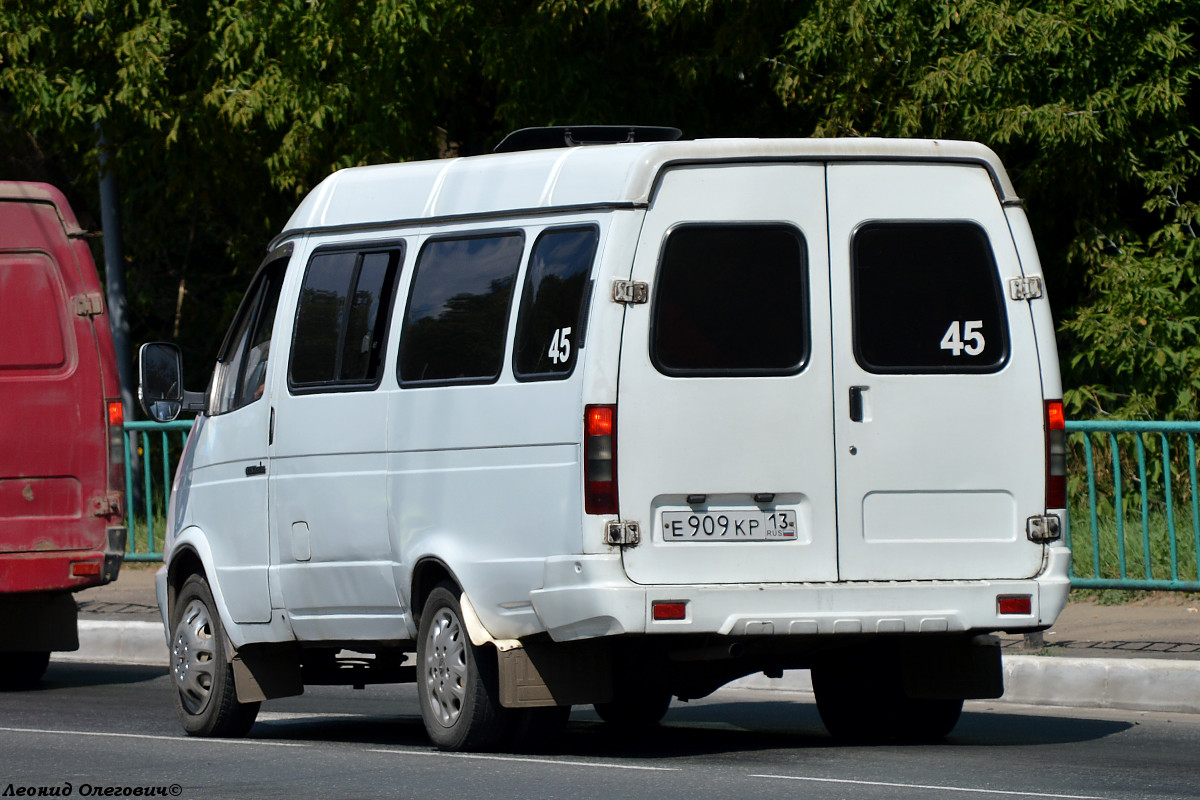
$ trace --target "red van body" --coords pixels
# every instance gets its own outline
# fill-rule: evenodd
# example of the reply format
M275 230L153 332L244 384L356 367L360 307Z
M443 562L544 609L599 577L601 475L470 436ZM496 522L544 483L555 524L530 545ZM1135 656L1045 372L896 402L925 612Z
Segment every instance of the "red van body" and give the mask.
M40 679L50 651L78 649L76 605L71 592L116 580L125 549L123 420L116 360L102 286L82 230L61 191L41 183L0 182L0 686L27 685Z

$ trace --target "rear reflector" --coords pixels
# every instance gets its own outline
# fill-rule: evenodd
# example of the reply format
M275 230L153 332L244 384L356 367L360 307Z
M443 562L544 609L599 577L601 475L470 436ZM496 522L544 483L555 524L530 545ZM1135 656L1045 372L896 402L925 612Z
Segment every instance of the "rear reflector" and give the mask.
M618 514L616 458L615 419L616 405L585 405L584 435L585 485L585 511L589 514Z
M1001 596L997 597L999 615L1030 615L1032 612L1032 605L1031 596Z
M686 619L686 602L674 602L676 601L662 602L657 601L652 604L652 618L657 621L683 620Z
M74 577L97 576L101 575L101 564L98 562L76 562L71 564L71 575Z
M107 405L108 423L111 426L123 426L123 407L121 401L108 401Z
M1046 454L1046 510L1066 508L1067 481L1066 472L1066 441L1064 408L1061 401L1045 401Z

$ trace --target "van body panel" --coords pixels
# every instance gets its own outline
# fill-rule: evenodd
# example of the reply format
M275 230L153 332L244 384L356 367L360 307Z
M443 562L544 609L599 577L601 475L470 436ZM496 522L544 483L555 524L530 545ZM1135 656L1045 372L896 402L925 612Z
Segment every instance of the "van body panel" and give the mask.
M828 162L842 160L942 161L978 164L988 172L996 194L1003 203L1019 200L997 155L984 145L965 141L858 138L850 139L718 139L594 147L488 155L466 158L342 169L326 178L303 200L269 249L288 237L301 232L347 228L370 230L435 219L484 217L501 215L530 217L568 207L646 207L659 177L672 164L778 160ZM485 187L476 175L489 175L493 183ZM482 187L483 200L472 193ZM403 186L403 191L391 191L391 186Z
M1030 302L1030 310L1034 323L1034 333L1037 343L1044 397L1050 399L1062 398L1063 392L1058 353L1053 334L1055 327L1043 280L1043 297ZM1026 214L1019 206L1005 206L1005 213L1017 250L1024 276L1042 278L1043 270Z
M838 514L838 557L841 580L997 579L1034 577L1042 567L1043 547L1025 538L1025 518L1044 512L1043 392L1029 304L1007 299L1007 281L1022 274L1005 216L984 169L960 165L834 164L829 167L829 226L834 317L833 356ZM900 224L967 223L984 231L999 275L997 284L1006 332L981 329L981 337L1008 336L1002 367L989 373L963 372L972 367L967 350L961 350L956 364L939 373L867 371L855 349L853 309L851 256L854 236L866 223L899 220ZM937 341L953 322L960 337L970 317L980 315L976 302L961 310L934 298L944 319L922 327L897 314L897 324L910 326L885 333L896 338L924 337L917 345L936 352L951 344ZM861 422L852 420L851 387L861 387L864 409Z
M823 165L773 165L674 168L666 172L646 216L633 266L633 278L651 284L651 302L628 309L622 351L617 424L621 516L641 522L643 543L623 553L629 579L641 584L744 583L837 580L837 553L832 426L832 378ZM655 305L656 278L665 241L683 226L702 225L735 232L747 225L778 225L801 236L807 253L808 301L806 328L810 343L807 361L796 374L757 376L669 376L651 363L649 317ZM799 530L787 541L751 541L685 529L682 541L670 541L664 530L665 514L695 512L713 520L731 520L731 515L785 511L794 512ZM801 313L795 309L776 309L777 297L770 286L762 286L762 315ZM727 278L731 284L743 279L732 265ZM755 503L755 494L774 495L767 503ZM706 499L689 505L689 495Z
M207 434L195 452L188 505L192 524L209 534L216 580L224 589L225 601L234 622L265 622L270 619L271 607L268 583L269 549L268 504L268 483L266 474L248 475L247 471L268 464L267 437L270 413L270 403L264 398L238 410L209 418L206 423Z
M0 431L0 592L71 591L115 579L122 553L110 550L116 540L124 548L123 496L124 472L123 453L111 452L110 437L120 434L120 422L110 427L108 401L120 401L115 358L102 287L80 227L63 194L49 185L0 181L0 377L0 407L4 412ZM72 562L114 563L96 575L73 575Z

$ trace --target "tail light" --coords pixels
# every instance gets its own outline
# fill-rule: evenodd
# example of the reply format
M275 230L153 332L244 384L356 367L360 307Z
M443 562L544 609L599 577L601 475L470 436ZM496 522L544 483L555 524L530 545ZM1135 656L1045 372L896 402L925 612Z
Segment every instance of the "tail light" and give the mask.
M125 440L123 403L119 400L107 400L106 405L109 463L109 490L115 492L125 492Z
M1062 402L1056 400L1045 402L1046 458L1046 509L1066 508L1067 497L1065 416Z
M585 405L584 436L585 486L585 511L589 514L618 514L615 424L616 405Z

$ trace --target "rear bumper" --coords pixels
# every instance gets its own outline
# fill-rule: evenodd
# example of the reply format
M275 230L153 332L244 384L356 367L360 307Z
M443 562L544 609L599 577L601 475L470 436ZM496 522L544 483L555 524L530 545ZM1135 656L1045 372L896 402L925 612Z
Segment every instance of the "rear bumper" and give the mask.
M738 585L641 586L630 583L624 574L619 555L585 556L548 560L542 589L530 593L534 608L550 636L559 642L622 634L676 634L701 633L736 636L784 636L1016 631L1044 629L1052 624L1065 605L1070 586L1067 574L1071 553L1064 545L1048 546L1045 567L1038 577L1022 580L920 581ZM656 600L687 604L683 620L654 621L650 611ZM1030 615L999 614L998 596L1029 596L1032 602Z
M104 550L55 551L10 553L0 554L0 592L11 593L58 591L75 591L112 582L117 578L123 560L126 528L108 528L108 547Z

